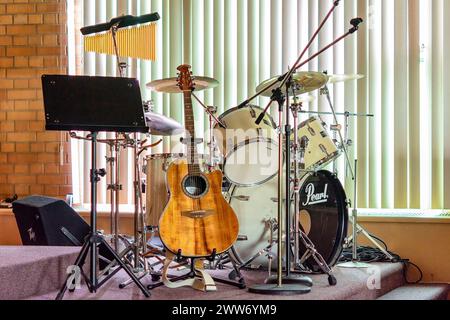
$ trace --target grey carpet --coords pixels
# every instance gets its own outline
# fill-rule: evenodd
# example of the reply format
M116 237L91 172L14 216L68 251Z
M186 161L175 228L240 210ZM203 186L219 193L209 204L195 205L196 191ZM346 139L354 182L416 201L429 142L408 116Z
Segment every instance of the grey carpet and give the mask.
M231 286L219 284L216 292L205 293L196 291L190 288L170 289L163 287L152 290L152 300L269 300L276 300L287 299L292 300L373 300L383 296L405 284L401 264L375 263L370 271L363 269L350 269L334 268L334 273L337 279L337 286L331 288L328 284L327 277L323 275L311 275L314 284L311 294L284 297L276 296L263 296L250 293L246 290L240 290ZM75 260L80 248L54 247L0 247L0 299L5 300L19 299L46 300L54 299L65 278L65 271ZM134 284L124 289L119 289L119 284L129 278L124 271L120 272L95 294L90 294L85 286L73 293L67 293L64 299L81 300L141 300L145 298ZM244 271L245 280L248 286L262 283L268 272ZM371 290L368 285L368 280L380 278L380 288ZM213 271L213 275L226 279L229 271ZM143 284L151 284L150 276L143 279Z

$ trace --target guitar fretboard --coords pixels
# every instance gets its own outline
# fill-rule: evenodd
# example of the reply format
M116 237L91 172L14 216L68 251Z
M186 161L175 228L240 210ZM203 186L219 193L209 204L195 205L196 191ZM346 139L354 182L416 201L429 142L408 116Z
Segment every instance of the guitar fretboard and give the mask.
M197 146L194 141L195 137L195 122L192 103L191 91L184 91L184 98L185 120L185 127L187 131L188 135L185 139L185 141L187 144L187 156L189 172L190 175L197 175L201 174L198 157Z

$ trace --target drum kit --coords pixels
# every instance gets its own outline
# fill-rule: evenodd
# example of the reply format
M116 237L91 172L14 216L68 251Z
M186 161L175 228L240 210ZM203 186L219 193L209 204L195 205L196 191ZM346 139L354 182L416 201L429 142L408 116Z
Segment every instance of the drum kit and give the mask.
M303 62L301 60L325 22L340 2L335 0L332 8L289 73L265 81L256 88L256 94L238 106L216 117L217 108L205 105L195 93L217 87L219 82L209 77L192 77L195 83L190 94L203 108L209 119L208 153L200 156L200 168L204 172L220 169L224 174L223 194L239 219L239 237L228 251L206 258L205 265L211 268L228 268L231 262L230 281L239 278L239 283L244 284L241 269L262 269L270 272L277 270L277 277L269 277L265 282L271 285L251 288L250 292L282 294L293 292L309 292L313 282L303 274L320 272L328 275L330 285L337 284L331 268L336 264L342 251L347 234L349 200L337 176L337 159L345 154L347 166L356 185L356 177L346 148L352 145L348 136L349 118L355 116L370 117L374 115L345 113L344 136L331 100L327 85L362 79L363 75L329 75L325 72L299 71L301 67L357 30L363 19L357 18L351 20L352 29ZM154 282L165 276L155 266L162 264L167 251L158 236L159 223L171 196L166 178L170 164L188 154L179 153L147 154L148 150L158 145L162 140L152 144L147 143L150 138L180 135L185 131L182 125L174 120L154 112L152 102L145 102L145 118L149 132L143 139L138 135L117 134L115 139L102 141L110 146L110 157L106 159L110 165L111 219L112 238L117 252L141 279L149 274ZM135 197L134 238L121 237L118 227L119 218L120 168L120 150L132 147L134 158L134 193ZM175 94L184 93L177 77L149 82L146 87L156 93ZM310 93L318 90L327 98L331 112L312 112L303 110L303 105L316 99ZM264 108L250 103L257 96L270 97L272 101ZM297 290L293 287L283 288L283 282L301 283L310 288ZM278 120L267 112L272 102L278 102ZM320 116L333 115L333 123L329 127ZM117 58L119 74L123 77L125 65ZM299 124L300 115L311 116ZM179 256L177 262L181 265L188 263ZM193 144L202 144L204 140L192 139ZM325 170L333 162L333 172ZM121 283L122 288L134 282ZM112 37L116 36L112 25ZM293 118L293 129L289 124ZM152 257L157 261L150 263ZM119 58L117 46L115 52Z
M270 274L275 268L272 261L278 256L274 249L278 241L276 231L281 227L285 239L287 230L277 219L278 157L279 144L277 138L281 126L266 112L260 124L256 125L255 120L263 114L264 109L254 105L233 108L218 117L214 116L217 108L202 105L209 116L209 138L207 155L201 155L202 170L207 171L213 168L220 168L224 174L223 193L238 217L239 223L239 239L227 253L218 256L213 268L227 268L226 263L231 261L234 267L229 277L234 280L243 268L267 270ZM289 198L292 208L292 227L289 233L291 246L288 250L293 258L292 271L302 273L322 272L331 275L331 269L339 259L347 233L349 202L336 173L324 170L329 164L335 163L344 152L344 145L348 145L347 141L338 141L330 136L327 125L320 117L323 113L318 113L298 125L298 119L301 114L314 114L302 110L302 103L313 101L314 97L306 94L332 83L361 79L362 75L343 75L331 76L318 72L299 72L293 77L295 83L293 95L305 95L294 99L290 108L296 129L289 137L292 149L283 151L284 168L288 152L291 165L290 180L294 183L287 194L283 189L283 203ZM182 153L145 154L147 150L158 145L161 141L148 145L148 138L158 136L163 137L179 135L184 131L182 125L172 119L153 112L153 103L145 102L144 107L149 134L142 139L133 139L126 135L109 140L97 140L110 146L110 156L106 158L110 166L110 182L107 189L111 191L111 229L116 250L133 265L135 273L140 273L141 278L150 274L155 281L162 275L146 258L158 256L161 262L164 254L163 244L158 240L158 228L159 220L169 200L169 193L166 180L166 172L172 162L183 157ZM135 215L135 236L133 240L121 235L118 228L119 216L119 196L122 186L119 181L121 151L125 148L136 149L136 180L134 184L137 203ZM155 92L173 94L180 92L173 78L150 82L147 87ZM204 77L196 77L196 91L210 89L219 85L216 80ZM124 255L123 245L133 247L132 254ZM337 122L331 128L342 128ZM124 287L133 282L129 281L120 286ZM353 114L345 113L346 119Z

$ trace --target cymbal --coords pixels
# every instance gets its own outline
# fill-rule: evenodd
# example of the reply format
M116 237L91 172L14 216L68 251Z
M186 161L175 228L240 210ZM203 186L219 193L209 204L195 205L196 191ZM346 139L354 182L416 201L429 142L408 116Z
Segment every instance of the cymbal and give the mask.
M353 81L362 79L366 76L359 74L342 74L338 75L329 75L329 81L328 83L332 84L342 82Z
M151 82L146 85L148 89L151 89L152 91L164 93L183 93L178 86L178 78L174 77L175 78L169 78L160 80L156 80ZM200 91L217 87L220 83L218 81L212 78L206 77L193 77L195 89L195 91Z
M294 84L293 85L296 94L299 95L314 91L319 89L323 87L327 83L329 79L328 75L320 72L315 72L304 71L293 74L292 76ZM279 80L280 76L278 76L265 81L256 88L257 93L262 90L266 87L272 84L272 86L261 94L262 96L271 97L272 95L272 90L282 82ZM289 96L293 96L293 92L291 92Z
M182 125L173 119L167 117L153 112L145 112L145 119L146 123L150 130L149 131L150 134L158 136L171 136L180 134L184 132L184 129Z

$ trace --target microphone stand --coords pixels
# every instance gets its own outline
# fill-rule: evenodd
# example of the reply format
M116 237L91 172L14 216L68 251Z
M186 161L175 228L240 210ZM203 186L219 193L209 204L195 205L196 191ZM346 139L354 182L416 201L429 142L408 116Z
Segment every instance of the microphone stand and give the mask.
M279 86L279 88L283 87L286 83L287 79L293 75L295 71L302 67L338 43L343 40L350 35L356 32L359 28L359 24L362 23L362 19L359 18L351 19L351 23L353 26L348 32L336 39L331 43L323 48L319 51L300 64L296 65L285 75L280 77L280 78L284 77L283 80ZM271 105L275 100L272 95L271 99L264 110L261 114L256 123L259 124L263 119ZM264 92L276 84L270 84L265 88L261 90L258 96ZM255 95L252 100L257 97Z
M313 35L295 63L293 68L287 73L279 77L278 81L283 81L283 83L279 86L280 88L284 86L285 82L288 78L290 72L290 77L297 68L295 68L300 62L303 57L311 46L313 42L316 38L328 19L330 18L336 8L339 4L340 0L333 1L333 5ZM259 96L264 92L273 87L277 83L272 83L274 84L269 84L263 88L254 95L239 105L238 108L242 108L249 104L252 101ZM262 120L264 116L267 112L268 106L258 122L258 125ZM275 100L271 100L269 106Z
M290 135L291 131L289 111L287 111L285 130L286 138L286 152L287 156L286 163L286 213L286 235L285 239L286 251L286 274L284 278L287 280L288 284L283 284L282 265L282 231L281 224L283 216L282 211L283 202L282 189L283 144L283 134L281 129L284 103L287 96L287 108L289 108L289 92L292 82L292 74L298 69L351 34L357 31L362 19L358 18L352 20L351 23L353 27L346 33L312 56L304 62L300 64L299 63L314 39L329 17L339 3L339 1L335 1L331 10L319 27L318 31L314 35L294 65L285 76L279 77L283 79L280 85L274 90L270 101L266 108L256 121L256 125L262 121L270 106L276 100L279 106L279 129L278 133L279 153L278 182L278 220L279 224L278 233L278 267L276 279L272 278L267 279L265 285L257 285L249 288L249 292L261 294L274 294L278 295L303 294L311 292L312 280L306 277L291 277L290 253L291 243L290 234L291 230L290 221L290 188L291 184L290 177ZM256 95L243 103L245 105L262 93L272 87L273 83L262 90ZM282 88L286 86L286 98L282 92Z

